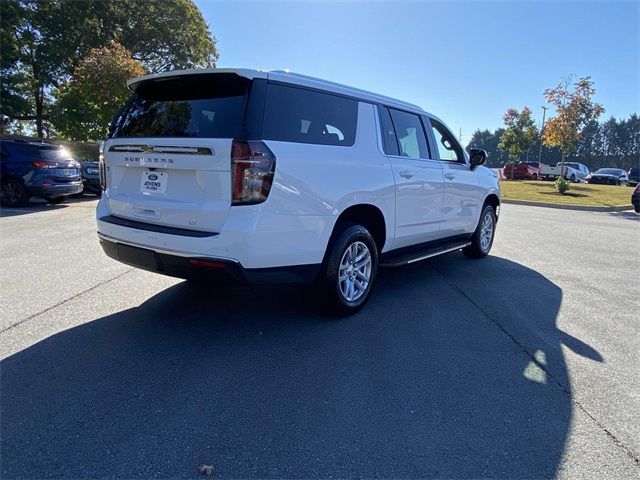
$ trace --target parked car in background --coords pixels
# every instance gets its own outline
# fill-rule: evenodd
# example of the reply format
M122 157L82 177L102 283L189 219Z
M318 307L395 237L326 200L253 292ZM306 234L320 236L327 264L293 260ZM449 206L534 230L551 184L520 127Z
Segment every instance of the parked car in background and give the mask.
M82 163L82 169L83 193L88 193L95 194L100 196L102 189L100 184L99 173L99 164L100 163L96 162L87 161Z
M630 185L635 185L640 183L640 168L637 167L633 167L629 169L627 173L628 179Z
M558 162L556 166L549 166L543 165L540 171L540 178L547 180L554 180L562 175L567 180L574 182L586 182L588 174L590 173L589 168L583 164L575 162L565 162L563 172L561 172L562 166L562 162Z
M504 177L508 179L512 178L516 179L539 180L541 168L543 164L536 162L520 162L514 166L512 163L505 165L503 172ZM512 175L512 169L513 171L513 178Z
M0 143L1 157L0 180L1 187L0 194L0 201L4 207L18 207L26 205L31 197L40 197L52 204L60 203L73 194L80 193L83 189L80 164L70 156L69 152L61 146L42 142L32 142L10 139L3 139Z
M628 185L629 181L627 173L625 170L616 168L602 168L590 174L587 178L589 184Z
M631 201L634 207L635 212L640 213L640 182L635 188L632 194Z
M104 190L97 208L98 235L105 254L122 262L162 274L180 277L214 277L223 282L262 283L317 282L329 304L342 313L353 313L364 305L374 284L378 266L397 267L460 249L469 258L484 258L490 251L499 214L500 188L496 174L484 166L487 152L471 148L469 155L442 121L415 105L330 82L292 73L237 69L205 69L154 74L128 81L133 96L113 122L109 138L101 145L100 174Z

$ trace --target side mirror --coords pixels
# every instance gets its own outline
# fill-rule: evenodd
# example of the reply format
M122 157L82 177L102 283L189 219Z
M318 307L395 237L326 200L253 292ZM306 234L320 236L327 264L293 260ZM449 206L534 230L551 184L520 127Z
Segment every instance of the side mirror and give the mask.
M488 156L486 151L481 149L472 148L469 152L469 156L471 168L473 169L478 166L485 164L487 160L487 156Z

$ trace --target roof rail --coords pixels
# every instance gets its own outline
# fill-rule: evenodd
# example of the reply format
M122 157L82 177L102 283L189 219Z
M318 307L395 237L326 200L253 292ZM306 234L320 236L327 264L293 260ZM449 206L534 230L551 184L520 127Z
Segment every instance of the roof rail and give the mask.
M424 111L422 107L408 102L391 97L379 94L347 85L322 79L315 77L289 71L290 70L272 70L270 73L284 74L299 78L308 80L322 84L347 89L355 92L388 100L398 104L402 104L418 110Z

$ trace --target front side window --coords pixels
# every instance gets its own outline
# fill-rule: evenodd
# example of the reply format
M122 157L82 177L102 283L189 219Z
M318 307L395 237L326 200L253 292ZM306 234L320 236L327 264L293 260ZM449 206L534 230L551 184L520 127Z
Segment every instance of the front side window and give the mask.
M416 159L427 159L430 157L427 143L421 120L419 116L414 114L393 109L389 109L397 137L399 150L399 155Z
M276 84L268 84L262 134L264 140L273 140L324 145L352 146L355 142L357 123L358 101L336 95L294 87Z
M459 144L446 127L433 119L430 119L435 140L438 149L440 160L457 162L461 163L465 163L465 159L463 151Z

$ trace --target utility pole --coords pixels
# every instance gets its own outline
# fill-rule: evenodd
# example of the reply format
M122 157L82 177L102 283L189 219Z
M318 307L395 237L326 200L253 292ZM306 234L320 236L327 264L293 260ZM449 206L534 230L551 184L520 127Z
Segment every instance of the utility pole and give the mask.
M545 122L546 110L550 107L542 106L543 111L543 115L542 126L540 132L540 146L539 150L538 163L542 162L541 161L541 155L543 143L542 140L543 131L544 131Z

